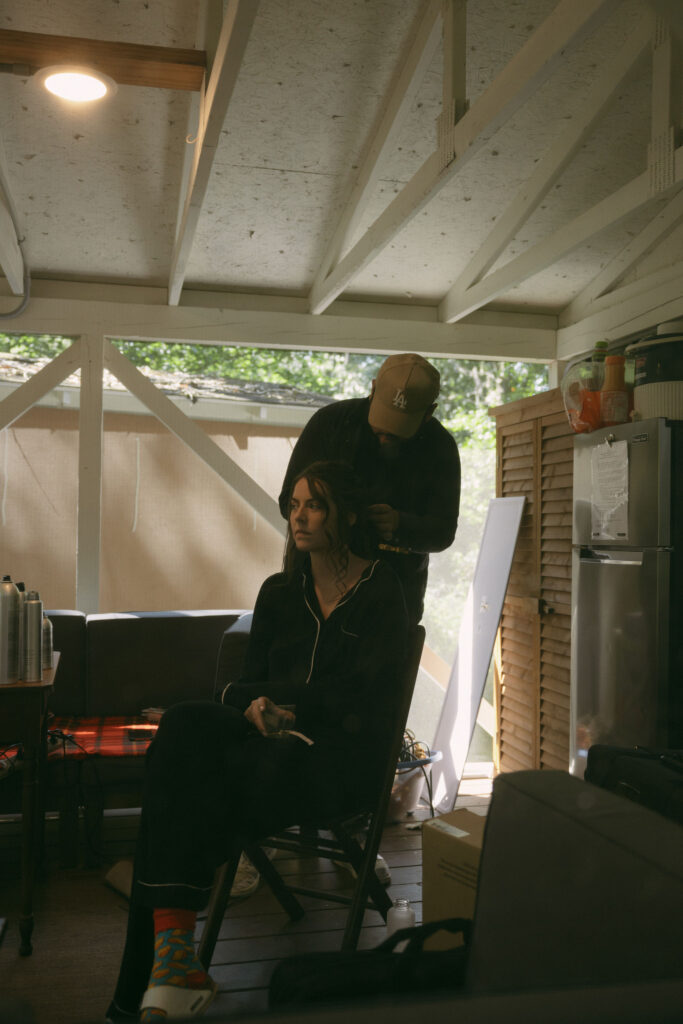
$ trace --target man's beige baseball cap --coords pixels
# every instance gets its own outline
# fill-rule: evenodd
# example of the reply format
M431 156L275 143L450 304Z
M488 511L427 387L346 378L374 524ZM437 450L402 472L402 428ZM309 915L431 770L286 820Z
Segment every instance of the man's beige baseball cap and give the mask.
M388 357L377 372L375 387L368 414L368 422L373 429L405 439L411 438L418 430L426 413L434 403L440 391L440 373L426 360L416 353L400 353Z

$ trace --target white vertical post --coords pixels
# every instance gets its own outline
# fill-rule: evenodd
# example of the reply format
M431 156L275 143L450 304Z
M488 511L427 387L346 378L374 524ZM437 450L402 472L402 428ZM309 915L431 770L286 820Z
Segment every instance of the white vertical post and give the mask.
M569 365L568 361L560 360L554 360L548 363L548 384L549 390L560 386L561 381L565 371Z
M82 355L79 424L79 470L76 579L76 607L86 614L96 612L99 607L99 583L101 528L101 496L103 425L102 399L103 381L103 336L99 330L82 338Z

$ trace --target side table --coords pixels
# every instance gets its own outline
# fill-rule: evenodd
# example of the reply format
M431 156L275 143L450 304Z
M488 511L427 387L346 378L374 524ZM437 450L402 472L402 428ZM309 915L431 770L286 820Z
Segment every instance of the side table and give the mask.
M31 937L34 925L33 910L33 891L39 855L42 847L44 806L43 787L46 760L47 702L52 689L59 662L59 652L54 652L52 668L43 670L43 681L14 683L0 685L0 743L21 743L23 747L22 824L21 881L20 955L27 956L32 952Z

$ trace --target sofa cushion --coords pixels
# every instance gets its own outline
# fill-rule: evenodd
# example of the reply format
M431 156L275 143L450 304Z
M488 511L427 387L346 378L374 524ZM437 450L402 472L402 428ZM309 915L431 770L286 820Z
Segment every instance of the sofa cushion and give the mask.
M54 718L50 723L48 739L48 756L50 760L66 757L72 759L81 760L91 756L106 757L143 757L152 739L131 739L131 733L136 733L142 736L150 732L155 733L158 726L139 716L88 716L78 717L67 716Z
M190 699L212 699L217 656L222 635L242 612L227 610L202 610L95 614L87 616L86 640L87 676L87 715L139 715L145 707L167 707L179 701Z
M49 710L56 715L81 715L86 713L86 617L84 613L75 610L49 609L45 611L53 626L53 648L61 654L54 688L49 699Z

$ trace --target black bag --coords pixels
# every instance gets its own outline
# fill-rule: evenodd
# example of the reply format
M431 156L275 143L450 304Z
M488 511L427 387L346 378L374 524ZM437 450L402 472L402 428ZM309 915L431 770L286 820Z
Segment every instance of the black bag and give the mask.
M472 923L469 919L450 918L398 930L375 948L363 951L325 952L293 956L281 961L273 971L269 988L269 1004L270 1008L315 1003L330 1003L400 993L459 989L463 986ZM440 929L462 935L464 944L448 950L423 950L423 942ZM396 946L408 940L403 951L396 952Z
M626 797L683 825L683 750L655 750L639 747L622 747L597 744L589 747L585 775L585 780L616 794Z

